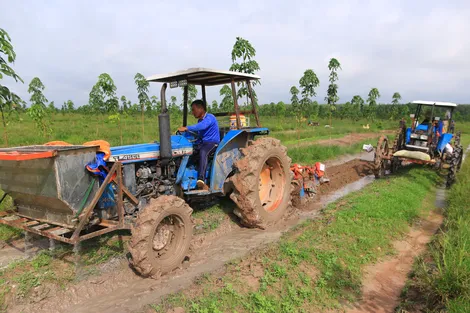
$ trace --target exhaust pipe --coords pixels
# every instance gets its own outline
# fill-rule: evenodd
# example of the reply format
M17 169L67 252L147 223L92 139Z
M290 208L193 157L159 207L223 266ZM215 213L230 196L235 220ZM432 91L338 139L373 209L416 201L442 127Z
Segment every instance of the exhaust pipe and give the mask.
M170 118L166 104L165 91L166 93L167 83L164 83L161 89L160 100L161 98L161 112L158 117L159 123L159 128L160 150L160 158L162 162L162 165L167 165L172 156L171 142L170 123Z

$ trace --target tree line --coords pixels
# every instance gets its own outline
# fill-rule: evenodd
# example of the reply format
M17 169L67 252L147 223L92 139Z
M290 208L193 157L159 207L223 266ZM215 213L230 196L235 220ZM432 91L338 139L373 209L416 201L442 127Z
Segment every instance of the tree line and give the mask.
M121 118L128 115L140 115L142 122L142 137L144 133L144 116L154 116L160 112L161 103L157 96L149 94L149 83L141 73L136 73L134 77L138 101L133 103L123 95L119 97L114 81L108 73L101 73L90 90L88 103L77 107L72 100L64 101L59 110L53 100L49 102L45 95L45 87L40 78L34 77L29 84L28 90L30 106L6 86L2 84L4 76L11 77L17 83L24 83L12 68L16 56L10 37L6 31L0 28L0 111L5 142L8 146L8 125L20 113L27 113L34 121L38 129L46 136L51 132L50 117L52 113L74 113L98 115L117 125L120 129ZM329 71L328 86L324 105L312 99L317 96L316 90L320 85L320 81L313 69L306 69L299 80L298 86L291 86L288 91L290 95L290 103L282 102L256 105L261 116L295 117L299 123L307 119L312 120L328 118L331 125L333 119L349 119L353 120L366 119L371 122L377 119L386 119L397 120L415 111L411 104L400 104L401 94L395 91L389 104L379 104L378 101L381 96L378 88L371 88L366 99L356 94L350 101L339 104L338 88L339 74L341 67L340 61L332 57L327 65ZM231 70L255 75L261 68L255 58L257 49L247 40L238 36L231 52ZM219 91L220 103L215 99L207 105L210 112L230 112L234 110L232 92L228 85L223 85ZM171 96L168 102L168 108L173 119L179 118L182 113L182 105L175 96ZM249 103L249 93L245 82L239 82L238 90L239 105L244 109ZM460 106L455 110L454 119L470 121L470 106ZM189 85L188 100L190 102L197 98L198 92L194 85ZM251 81L254 99L258 101L254 87L260 82Z

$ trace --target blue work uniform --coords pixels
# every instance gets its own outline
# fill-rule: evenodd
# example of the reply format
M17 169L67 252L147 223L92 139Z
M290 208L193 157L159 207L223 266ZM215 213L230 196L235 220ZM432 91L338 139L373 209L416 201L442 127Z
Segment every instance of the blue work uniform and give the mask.
M203 118L199 119L197 124L188 126L187 129L190 131L199 133L199 137L203 142L212 142L218 144L220 141L220 137L218 123L214 115L209 113L206 113Z
M220 141L220 137L218 123L214 115L207 112L201 119L199 119L197 124L188 126L187 129L193 132L197 132L201 141L196 148L199 152L198 179L199 180L205 181L205 175L208 161L208 157L212 150L216 148Z

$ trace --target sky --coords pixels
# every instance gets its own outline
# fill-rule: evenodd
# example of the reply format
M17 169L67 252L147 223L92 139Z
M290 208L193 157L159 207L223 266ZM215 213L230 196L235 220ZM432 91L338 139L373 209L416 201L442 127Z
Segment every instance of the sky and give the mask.
M25 84L17 84L10 80L2 82L28 101L27 86L33 77L39 77L46 87L44 95L58 107L69 98L77 105L88 104L89 94L100 73L109 73L116 83L118 96L124 95L134 101L138 100L133 76L138 72L146 76L197 67L203 67L227 70L231 64L231 51L237 35L249 40L256 50L256 59L260 66L261 85L256 87L259 103L290 102L290 86L297 85L305 69L313 69L320 79L316 100L323 104L328 84L328 60L333 57L339 60L342 69L339 73L339 102L344 103L357 94L365 98L372 87L378 88L381 94L380 103L390 103L393 92L400 92L404 102L415 100L453 101L459 103L470 103L470 49L470 1L451 0L447 1L402 1L398 0L350 1L343 0L325 1L234 0L230 1L159 1L104 1L2 0L0 15L0 26L10 34L17 56L14 69L24 80ZM219 87L210 87L208 91L208 101L219 100ZM160 83L151 83L150 95L159 95ZM173 89L167 95L181 96L181 90Z

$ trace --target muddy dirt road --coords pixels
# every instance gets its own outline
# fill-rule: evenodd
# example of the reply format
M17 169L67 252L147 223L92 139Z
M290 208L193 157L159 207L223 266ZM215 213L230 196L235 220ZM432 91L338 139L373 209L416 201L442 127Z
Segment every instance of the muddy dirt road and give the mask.
M358 159L349 159L345 157L337 164L329 161L327 172L331 182L320 187L320 198L313 210L299 212L290 216L274 228L264 230L242 228L236 224L222 225L215 231L206 235L196 236L193 242L190 260L184 263L181 268L157 280L139 278L128 266L127 260L120 259L104 264L102 269L104 273L96 277L87 279L67 287L64 291L55 286L40 286L35 292L36 296L31 299L29 303L18 304L9 308L11 312L134 312L148 304L157 302L160 298L178 291L190 285L196 277L223 267L226 262L243 256L255 249L279 239L282 233L303 219L313 218L319 214L319 208L350 192L358 190L372 181L371 175L371 166L369 162ZM367 158L371 158L374 154L363 154Z
M395 249L398 253L392 257L388 257L380 262L366 267L364 271L365 275L363 280L362 297L361 301L348 307L346 313L387 313L394 312L400 301L400 295L405 285L409 272L411 272L415 258L425 251L427 245L442 223L443 219L442 213L444 206L444 200L443 189L438 189L435 205L435 210L431 211L427 217L423 219L412 228L404 240L397 241L393 243Z

